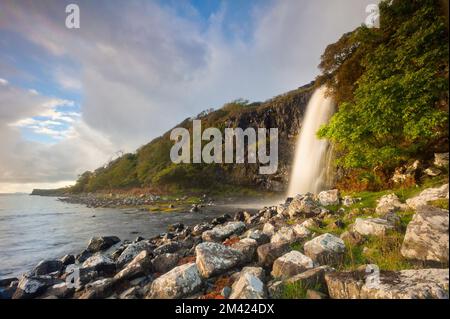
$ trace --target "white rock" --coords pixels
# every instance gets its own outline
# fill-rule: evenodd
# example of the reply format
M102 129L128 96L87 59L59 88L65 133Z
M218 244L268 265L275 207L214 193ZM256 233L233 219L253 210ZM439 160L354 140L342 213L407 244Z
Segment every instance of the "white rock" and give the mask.
M244 257L240 251L233 249L221 244L212 242L204 242L196 246L195 250L196 254L196 263L199 271L202 276L206 278L222 273L236 266L241 263L244 259Z
M390 212L394 212L399 210L403 210L407 208L407 205L400 202L398 196L393 193L382 196L378 201L377 206L375 210L377 214L385 214Z
M266 222L263 227L263 228L262 232L267 235L271 237L272 236L274 235L275 231L275 226L268 222Z
M148 299L174 299L186 297L197 292L201 287L203 282L195 263L189 263L176 267L170 271L154 280L151 284L149 294L145 297Z
M406 200L406 202L411 208L416 209L421 206L423 206L427 204L427 202L436 200L441 199L448 199L449 197L449 184L445 184L438 188L430 188L426 189L423 191L417 196Z
M229 222L224 225L220 225L215 227L211 230L208 230L204 232L203 231L202 238L204 241L217 241L217 242L225 240L225 239L234 234L238 234L242 232L245 228L245 223L244 223L240 221L235 221L237 222Z
M314 267L314 262L310 257L306 256L298 251L294 250L276 259L273 265L272 273L271 273L274 278L278 278L285 279L293 276L303 272Z
M294 242L297 238L297 236L293 229L293 227L283 227L273 235L270 242L272 243L289 242Z
M449 262L449 211L429 206L421 206L413 217L412 221L408 224L401 250L402 255L407 258L415 260L436 262L446 264Z
M365 236L384 236L388 230L395 228L391 223L384 219L378 218L356 218L355 222L353 226L353 231Z
M322 265L328 265L339 264L342 260L345 250L345 245L342 239L331 234L326 233L311 240L305 243L304 248L304 253L314 261Z
M336 189L331 190L323 191L318 194L318 198L321 204L321 205L325 206L334 205L338 205L339 203L339 191Z
M151 248L150 244L146 241L139 241L139 242L128 245L125 250L121 253L117 260L117 264L121 267L125 266L124 265L132 260L140 253L144 250L150 251L152 249Z
M244 267L241 271L237 280L233 283L231 292L230 299L262 299L266 298L266 293L263 281L264 271L262 268L256 267Z

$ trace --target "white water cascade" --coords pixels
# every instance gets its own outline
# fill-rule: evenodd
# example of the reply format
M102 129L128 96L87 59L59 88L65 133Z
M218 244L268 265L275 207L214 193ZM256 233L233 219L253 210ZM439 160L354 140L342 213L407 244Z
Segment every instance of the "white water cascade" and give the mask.
M300 130L300 134L297 141L293 168L291 174L288 192L288 197L293 197L298 194L304 194L308 192L317 193L327 186L327 180L330 166L329 143L324 139L319 139L316 134L320 127L328 122L335 111L335 107L331 98L325 96L326 88L323 86L315 91L308 103L305 116Z

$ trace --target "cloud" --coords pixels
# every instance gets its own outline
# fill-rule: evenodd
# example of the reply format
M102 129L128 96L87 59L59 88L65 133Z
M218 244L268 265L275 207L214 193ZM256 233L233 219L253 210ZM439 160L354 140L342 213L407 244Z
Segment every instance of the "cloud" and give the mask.
M241 97L253 100L263 100L297 87L314 79L321 54L327 45L362 23L366 15L365 6L374 0L291 0L260 2L256 1L246 20L230 21L230 7L223 5L205 22L200 15L194 14L191 6L188 15L179 15L173 7L160 5L153 1L78 1L81 12L81 28L68 30L64 27L66 1L50 1L42 2L19 2L12 5L10 1L0 2L0 10L3 14L0 28L17 34L48 54L53 60L51 77L59 88L82 93L81 108L71 114L55 109L55 105L69 108L74 106L70 100L42 96L28 90L13 89L0 79L0 87L16 90L8 100L0 95L0 105L10 105L5 118L1 119L0 128L8 139L6 153L15 152L13 160L2 151L0 181L44 182L74 179L77 174L104 161L116 150L131 151L179 123L184 119L210 107L218 107L228 101ZM6 124L24 122L43 114L48 120L70 124L70 134L62 136L57 144L50 146L37 145L20 137L17 129ZM57 136L57 130L48 123L37 130L42 134Z

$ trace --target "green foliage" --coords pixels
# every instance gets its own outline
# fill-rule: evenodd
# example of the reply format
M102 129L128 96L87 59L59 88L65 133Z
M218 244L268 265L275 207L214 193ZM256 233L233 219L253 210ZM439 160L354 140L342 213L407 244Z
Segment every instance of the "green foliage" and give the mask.
M439 144L448 137L448 38L443 17L439 15L438 1L428 0L416 1L394 1L389 5L386 1L380 5L381 25L380 30L361 27L330 48L320 64L333 78L329 82L334 92L345 91L345 97L338 96L339 110L332 118L329 124L321 128L318 133L320 137L330 139L336 147L338 158L337 163L346 168L358 168L371 169L377 167L391 168L412 157L421 155L433 145ZM350 75L348 63L353 59L357 60L356 74ZM342 79L349 80L349 84Z
M317 283L313 285L307 285L300 281L301 282L291 283L283 283L279 293L276 297L279 299L305 299L307 294L307 291L310 289L318 291L322 291L324 290L323 286L319 283Z

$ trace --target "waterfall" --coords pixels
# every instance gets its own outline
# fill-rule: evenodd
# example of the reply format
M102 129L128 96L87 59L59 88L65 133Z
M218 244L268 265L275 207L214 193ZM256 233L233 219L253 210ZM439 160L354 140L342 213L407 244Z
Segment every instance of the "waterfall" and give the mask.
M322 125L327 123L335 111L335 107L331 98L325 96L326 88L327 87L323 86L314 92L307 106L306 113L300 129L300 134L297 141L293 166L290 179L290 183L287 196L292 197L298 194L303 194L308 192L317 193L327 187L331 162L331 153L329 143L323 139L318 139L316 133Z

